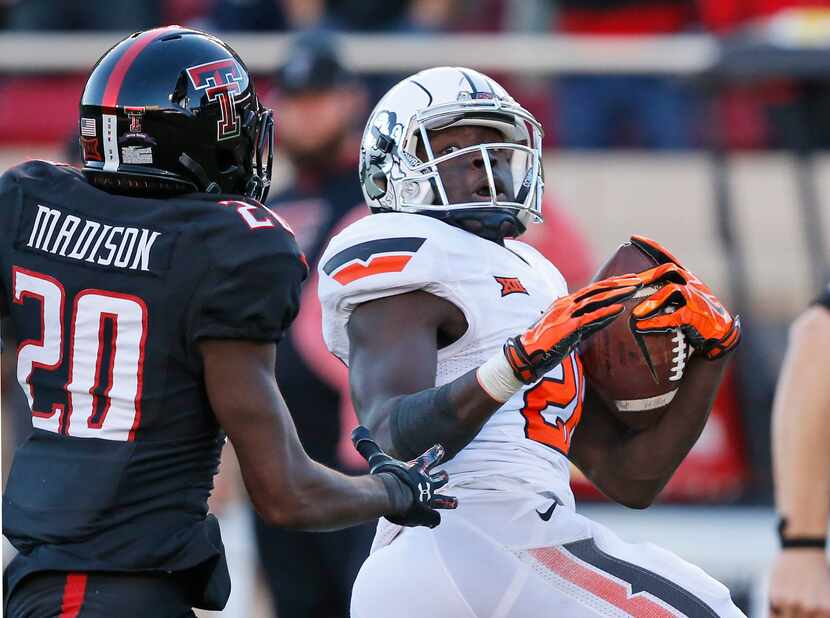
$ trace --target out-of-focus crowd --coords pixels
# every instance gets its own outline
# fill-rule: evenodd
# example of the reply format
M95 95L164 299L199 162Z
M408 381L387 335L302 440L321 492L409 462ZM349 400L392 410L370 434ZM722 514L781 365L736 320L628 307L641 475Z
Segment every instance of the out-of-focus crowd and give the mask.
M360 0L146 0L93 0L55 3L48 0L5 0L0 3L0 28L11 31L90 30L134 31L172 22L215 32L239 31L282 32L319 29L341 32L380 33L421 36L455 32L545 32L568 35L598 35L634 37L699 33L727 37L790 8L830 9L830 0ZM605 75L561 75L554 79L516 79L495 75L542 121L547 130L546 146L585 149L620 147L682 149L705 145L707 138L700 97L692 84L679 79L617 73ZM717 100L724 142L732 148L790 148L798 138L797 116L807 114L816 147L830 146L830 114L826 114L830 93L826 86L779 80L728 87ZM370 84L370 98L376 97L392 82ZM0 112L0 128L13 136L21 131L6 124ZM809 88L808 106L804 106L804 89Z

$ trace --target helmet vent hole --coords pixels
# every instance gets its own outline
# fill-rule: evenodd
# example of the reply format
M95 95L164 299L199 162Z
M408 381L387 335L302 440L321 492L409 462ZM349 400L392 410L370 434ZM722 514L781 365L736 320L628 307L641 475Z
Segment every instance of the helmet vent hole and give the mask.
M163 42L180 39L182 38L180 34L171 34L159 39Z

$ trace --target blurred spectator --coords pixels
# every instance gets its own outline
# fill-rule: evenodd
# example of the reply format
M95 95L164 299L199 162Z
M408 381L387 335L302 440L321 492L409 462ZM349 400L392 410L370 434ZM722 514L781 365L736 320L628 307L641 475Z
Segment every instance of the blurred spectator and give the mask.
M450 0L363 0L359 3L348 0L312 0L321 6L324 26L335 30L371 32L390 31L404 32L409 31L421 32L444 29L448 26L454 13L454 3Z
M592 75L588 76L566 76L557 81L558 122L557 128L562 146L570 148L604 148L616 146L634 146L664 149L688 148L691 144L690 107L689 92L675 80L658 77L618 75ZM558 31L568 35L594 35L647 36L676 34L693 24L693 8L688 0L556 0Z
M341 434L348 433L356 424L349 399L347 369L329 354L322 340L320 310L316 289L316 264L334 228L343 224L343 220L368 214L357 177L358 138L354 129L366 116L364 90L342 66L330 39L323 33L310 33L296 40L275 79L280 96L273 103L276 117L278 146L293 166L294 176L291 184L268 202L293 228L298 242L309 261L312 273L305 285L300 314L278 350L277 374L282 393L294 418L301 441L312 459L347 472L351 468L346 458L357 456L350 444L341 448ZM374 526L365 526L324 534L287 531L268 527L258 520L256 525L258 550L279 618L328 618L347 615L351 588L359 568L368 553Z
M217 31L277 31L286 30L296 25L291 18L290 7L298 2L275 0L215 0L207 18L209 29Z
M364 0L357 2L350 0L212 0L206 3L195 0L168 0L165 15L165 21L199 26L211 31L274 31L305 30L321 28L337 31L383 32L387 31L408 32L419 32L445 29L452 21L457 5L450 0Z
M96 30L137 31L159 26L162 17L161 0L145 0L138 2L131 0L78 0L59 2L51 0L19 0L8 9L8 28L14 30Z

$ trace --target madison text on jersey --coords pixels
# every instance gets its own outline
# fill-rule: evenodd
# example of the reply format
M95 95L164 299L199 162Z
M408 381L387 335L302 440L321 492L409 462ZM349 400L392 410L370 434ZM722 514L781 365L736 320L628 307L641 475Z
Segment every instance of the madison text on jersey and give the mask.
M38 204L34 224L26 246L31 248L78 261L84 261L104 266L110 266L132 270L149 271L151 249L161 233L143 228L107 225L90 219L86 219Z

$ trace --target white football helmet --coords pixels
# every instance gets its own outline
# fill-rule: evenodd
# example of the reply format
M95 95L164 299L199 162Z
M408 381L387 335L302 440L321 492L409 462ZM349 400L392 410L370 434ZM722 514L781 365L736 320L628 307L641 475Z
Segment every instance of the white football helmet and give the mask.
M365 198L373 212L393 211L436 214L475 210L496 209L513 213L523 229L528 223L542 221L543 176L541 160L543 131L538 121L511 97L503 87L482 73L467 68L439 67L422 71L398 83L378 102L369 119L362 138L359 175ZM452 158L467 155L476 151L481 152L489 184L489 201L449 203L438 165ZM465 124L499 129L504 141L469 146L435 158L427 132ZM488 150L508 150L513 184L512 201L499 201ZM426 160L422 161L415 153L419 142L423 143Z

